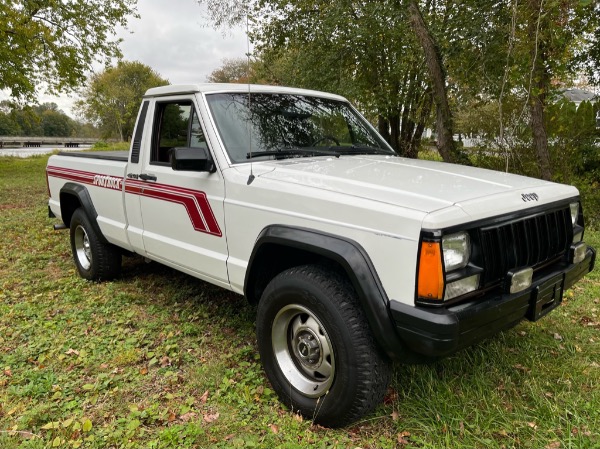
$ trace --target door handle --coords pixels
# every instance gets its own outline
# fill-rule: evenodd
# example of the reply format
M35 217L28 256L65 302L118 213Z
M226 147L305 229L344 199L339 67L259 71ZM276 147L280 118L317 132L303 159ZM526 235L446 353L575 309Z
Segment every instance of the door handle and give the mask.
M142 173L142 174L139 175L139 178L145 181L157 181L157 177L155 175L147 174Z

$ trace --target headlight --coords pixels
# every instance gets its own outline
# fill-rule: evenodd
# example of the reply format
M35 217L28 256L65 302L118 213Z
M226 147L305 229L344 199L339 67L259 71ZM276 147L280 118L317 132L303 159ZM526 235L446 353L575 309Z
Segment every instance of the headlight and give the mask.
M465 232L458 233L452 234L443 237L442 242L443 254L445 267L445 271L448 272L465 267L469 262L471 250L470 239L469 234Z
M580 203L576 202L570 204L570 208L572 224L574 227L577 222L579 213L579 204Z

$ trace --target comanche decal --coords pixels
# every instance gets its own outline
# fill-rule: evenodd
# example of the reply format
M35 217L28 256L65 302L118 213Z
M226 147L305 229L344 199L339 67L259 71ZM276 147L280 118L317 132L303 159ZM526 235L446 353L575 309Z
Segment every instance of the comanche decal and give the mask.
M47 177L53 177L113 190L123 190L123 183L125 187L125 193L181 204L186 210L194 230L216 236L222 237L222 233L207 198L205 192L168 185L152 183L147 183L131 179L127 179L83 171L53 166L47 166Z

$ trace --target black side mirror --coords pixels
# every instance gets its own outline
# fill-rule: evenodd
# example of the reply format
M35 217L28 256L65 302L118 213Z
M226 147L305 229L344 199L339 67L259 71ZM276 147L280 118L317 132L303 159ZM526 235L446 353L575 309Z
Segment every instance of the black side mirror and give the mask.
M170 155L171 165L172 169L178 171L193 171L214 173L216 170L216 166L207 148L176 147L176 148L171 149Z

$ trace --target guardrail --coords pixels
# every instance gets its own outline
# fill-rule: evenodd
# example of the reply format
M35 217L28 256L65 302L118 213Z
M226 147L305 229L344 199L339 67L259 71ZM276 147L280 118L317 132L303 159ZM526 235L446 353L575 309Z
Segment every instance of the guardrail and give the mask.
M35 148L45 146L62 146L66 148L76 148L82 145L92 145L101 139L89 138L59 137L27 137L5 136L0 136L0 148L11 147L11 148L28 147Z

